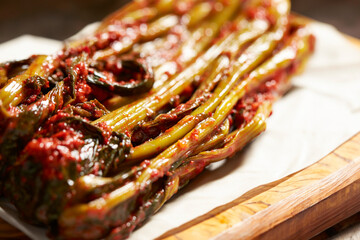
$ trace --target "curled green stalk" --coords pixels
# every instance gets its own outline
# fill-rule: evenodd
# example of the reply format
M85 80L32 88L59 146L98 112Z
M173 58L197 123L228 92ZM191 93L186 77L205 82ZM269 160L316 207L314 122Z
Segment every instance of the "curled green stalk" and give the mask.
M250 84L242 81L221 103L214 113L213 117L208 118L199 124L192 130L188 133L180 140L165 150L152 160L150 164L140 175L136 180L139 191L146 188L150 182L154 181L165 174L171 166L178 159L193 152L198 144L204 140L206 136L210 134L212 130L221 123L230 112L233 107L243 94L235 94L242 92L237 89L249 90ZM272 68L266 68L266 64L261 67L271 73ZM259 38L259 42L262 43L263 39ZM275 68L276 64L271 67Z
M189 182L193 178L197 176L205 167L213 162L208 159L200 158L189 158L186 162L179 167L171 171L171 175L165 183L164 188L155 194L153 199L151 199L144 203L135 214L130 216L128 221L119 227L113 229L107 239L115 239L120 236L123 237L128 235L133 229L147 218L152 215L168 200L181 188ZM251 122L244 127L238 135L242 135L236 139L241 139L241 142L237 141L234 145L236 144L236 148L237 150L241 149L244 145L250 141L265 129L265 119L269 116L270 110L270 106L268 103L264 103L258 110ZM224 127L221 132L225 135L227 134L228 122L223 125ZM214 141L209 145L207 144L201 149L213 146L212 143L217 142L214 137Z
M140 63L139 61L129 60L122 60L117 62L121 65L120 69L116 69L115 76L113 77L108 77L101 73L95 70L93 74L89 74L87 77L87 82L105 90L122 96L126 96L140 94L148 92L152 88L154 81L153 73L151 68L145 63Z

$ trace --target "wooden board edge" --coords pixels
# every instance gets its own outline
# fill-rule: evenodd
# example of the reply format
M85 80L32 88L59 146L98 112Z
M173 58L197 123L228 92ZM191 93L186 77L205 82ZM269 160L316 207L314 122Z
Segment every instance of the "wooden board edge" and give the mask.
M330 175L315 183L300 189L287 198L283 199L276 203L246 219L240 223L223 232L214 238L219 240L238 239L307 239L314 236L324 230L360 210L360 196L359 192L360 188L360 161L350 163L346 166Z
M235 239L239 238L250 239L256 238L273 239L295 239L300 237L307 238L312 237L348 217L360 211L360 197L359 193L360 187L360 132L322 159L306 168L277 181L257 188L256 196L247 193L235 200L235 204L227 204L228 208L222 206L217 208L222 212L214 210L200 217L201 221L195 219L190 222L163 234L157 239L193 239ZM311 194L317 190L316 194Z

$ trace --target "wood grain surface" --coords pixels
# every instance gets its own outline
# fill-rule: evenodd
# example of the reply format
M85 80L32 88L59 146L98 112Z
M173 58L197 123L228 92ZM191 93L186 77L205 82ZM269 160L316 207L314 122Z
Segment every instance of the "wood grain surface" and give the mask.
M275 182L256 188L233 202L217 208L210 212L162 235L158 239L176 240L183 239L227 239L307 239L312 237L346 218L360 211L360 132L321 160L300 171Z

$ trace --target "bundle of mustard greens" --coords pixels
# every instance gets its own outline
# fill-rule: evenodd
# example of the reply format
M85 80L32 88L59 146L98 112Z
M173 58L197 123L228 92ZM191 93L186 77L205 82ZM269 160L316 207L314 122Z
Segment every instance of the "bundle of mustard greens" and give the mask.
M138 0L128 4L105 19L91 36L65 43L62 50L52 55L34 55L25 60L2 63L0 70L0 192L15 205L23 219L33 224L47 226L50 237L57 239L123 239L155 212L180 189L212 163L230 157L265 129L265 121L271 113L271 104L290 87L289 78L301 69L314 48L314 38L303 23L290 15L290 5L288 0Z

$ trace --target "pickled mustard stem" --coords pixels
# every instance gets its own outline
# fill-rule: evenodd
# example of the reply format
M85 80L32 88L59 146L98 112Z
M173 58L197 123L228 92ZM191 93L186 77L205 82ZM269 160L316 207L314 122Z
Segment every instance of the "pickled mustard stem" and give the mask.
M270 102L263 102L259 107L255 115L250 122L246 124L243 128L236 130L236 135L235 133L234 138L223 147L219 149L201 152L187 159L183 164L173 171L172 175L178 176L182 179L189 180L194 177L200 172L208 165L214 162L222 160L227 158L231 156L236 152L240 150L248 143L254 138L264 131L266 127L266 123L265 121L271 112L271 106Z
M134 197L143 189L154 180L154 181L163 175L166 170L180 157L186 152L195 149L201 141L197 136L201 134L204 139L204 131L206 136L210 134L216 126L214 118L207 118L207 121L202 122L201 127L195 129L180 140L167 149L157 157L151 161L150 166L145 165L142 171L138 171L141 175L133 181L126 182L118 188L110 193L106 199L100 198L85 204L78 204L65 210L59 220L60 227L71 230L71 227L77 222L79 218L88 218L87 212L101 209L102 214L106 214L114 207L122 202ZM251 31L243 30L239 32L230 34L222 41L217 43L208 50L205 54L200 57L201 61L197 61L183 72L178 75L178 80L170 85L180 88L183 82L178 81L186 78L184 77L190 75L191 79L195 76L194 72L204 71L209 60L213 60L233 41L244 42L244 39L251 40L254 36L249 39ZM117 115L115 109L115 116L111 116L111 113L105 116L105 119L109 117L111 121L115 121L110 118L121 118L119 122L125 125L130 125L123 119ZM150 103L155 105L159 104L155 97L146 99ZM104 121L104 117L96 120L94 123ZM148 104L141 102L138 104L143 107ZM161 91L169 93L165 86ZM149 175L149 171L153 171L154 168L154 173ZM144 108L139 108L140 111ZM192 149L189 150L189 145ZM102 227L107 229L107 226ZM256 36L258 34L252 34ZM158 171L159 175L156 174Z
M156 111L163 107L171 98L173 96L180 94L193 80L197 76L202 74L210 63L216 59L231 42L235 41L239 41L239 37L243 42L244 37L253 38L250 34L240 31L235 33L230 34L217 42L211 47L192 64L183 71L167 82L160 88L148 97L130 106L125 106L114 111L100 118L93 122L95 124L100 122L104 122L113 127L114 131L124 131L127 129L131 130L137 123L146 118L148 111ZM242 39L239 36L243 35ZM254 33L254 30L250 31Z
M164 33L168 31L173 27L179 23L180 17L174 14L168 14L164 16L159 18L148 24L147 30L142 34L141 41L148 41L154 39ZM212 4L208 2L201 2L196 4L197 1L192 0L187 3L188 7L182 11L189 12L182 18L186 17L187 21L184 25L189 27L193 26L198 23L200 23L203 19L209 15L212 9ZM180 1L176 1L176 5L181 5ZM195 3L196 5L192 7Z
M120 221L123 214L119 215L112 215L121 210L124 214L128 214L123 210L127 202L131 201L137 198L141 193L146 192L153 183L166 174L174 162L183 157L191 154L202 141L218 127L226 118L237 101L233 103L226 97L217 108L213 117L210 117L203 121L181 139L169 147L148 163L146 168L138 174L135 180L126 183L121 187L107 194L105 198L100 198L92 201L87 204L80 204L69 208L64 211L59 220L59 225L61 229L66 229L79 223L84 223L77 227L85 231L91 229L96 226L98 231L102 230L107 231L111 227L112 223ZM212 47L203 55L192 65L183 72L176 76L184 79L190 71L193 75L195 69L197 74L204 71L209 63L210 58L212 62L221 53L224 47L219 47L226 42L226 44L230 43L234 36L233 32L223 41L219 42ZM181 92L176 84L184 82L178 81L169 88L163 87L159 92L153 95L158 96L158 93L164 90L171 90L173 86L177 96ZM281 31L277 28L272 31L274 40L279 41ZM124 122L120 122L119 130L127 122L132 126L134 118L129 121L128 119ZM154 105L161 104L150 97L143 102L143 106L149 106L146 102L146 100L154 100ZM257 62L253 59L243 65L249 67ZM287 16L288 10L284 11L281 7L282 14ZM254 86L250 84L242 87ZM287 24L283 17L283 23ZM111 215L111 218L106 217ZM208 62L206 64L201 62ZM112 219L108 221L106 219Z
M141 171L145 169L146 165L141 165L131 169L127 172L119 174L113 177L84 176L80 178L75 182L74 189L76 193L75 198L78 200L74 202L77 203L82 202L86 199L90 200L89 199L90 195L92 200L101 197L102 195L112 191L124 185L128 181L136 176L137 172ZM207 143L201 145L197 148L195 152L200 152L209 148L216 145L225 138L229 130L230 125L228 120L225 120L221 126L220 131L213 136ZM171 171L177 172L177 170L173 170Z
M246 39L248 36L249 40L250 41L257 36L252 36L252 34L259 35L260 35L259 31L264 31L268 27L267 23L261 20L257 20L249 22L245 19L243 15L241 15L234 20L234 22L237 26L240 29L246 29L250 32L242 31L240 30L240 34L243 34L242 38ZM116 114L120 116L130 116L130 115L129 111L124 111L127 109L129 110L129 107L122 107L117 110L116 109ZM238 46L236 41L235 40L233 45L232 43L231 46L232 47L226 46L226 51L224 48L224 51L231 53L232 53L237 51L239 46ZM163 85L168 86L174 83L169 81L168 81L167 85L163 82L165 84L159 84L158 80L156 83L155 81L155 89L153 90L155 93L159 91L159 89L164 89ZM141 109L144 103L142 101L141 103L137 105L137 102L132 102L137 99L132 99L129 101L133 103L131 103L132 109L137 108L134 106L138 106ZM130 99L124 98L122 98L120 102L117 104L122 105ZM224 39L224 38L219 40L216 44L222 43L220 42L225 40ZM189 85L187 85L183 84L184 88ZM133 112L140 111L135 109ZM190 85L190 82L186 83ZM122 111L125 114L121 114ZM206 51L209 52L210 50ZM253 31L256 30L255 32ZM215 47L211 48L212 49ZM163 106L162 104L161 107Z
M204 49L208 46L213 39L218 33L225 22L231 20L231 19L238 7L241 1L235 0L231 0L227 6L220 12L215 15L211 20L203 22L191 33L190 39L183 44L180 48L176 57L177 61L181 63L181 64L185 64L191 61Z
M134 167L129 170L125 172L122 172L113 177L105 177L89 176L85 176L81 177L75 182L74 187L76 194L75 196L78 201L81 201L81 199L88 199L87 195L92 197L90 198L94 198L101 197L105 193L112 191L124 184L125 182L135 177L137 173L143 170L147 165L139 165L141 166ZM199 146L196 151L200 152L207 149L212 146L216 145L226 137L229 131L230 127L229 121L227 118L216 133L212 136L210 140L203 144ZM148 123L152 125L152 126L158 124L155 118L154 123Z
M132 1L117 11L110 15L102 21L99 27L95 30L94 34L100 34L107 31L112 30L114 25L119 25L120 23L129 25L138 23L145 22L145 23L150 21L158 15L158 10L154 6L150 6L154 1L141 0L135 1ZM66 43L66 48L74 48L78 47L82 45L90 45L94 44L94 40L84 38L86 39L76 39Z
M206 77L206 78L200 85L192 96L190 100L193 100L202 96L212 90L219 81L222 75L218 73L222 71L218 70L229 66L230 62L228 54L221 55L217 60L211 63L211 66L209 66L209 69L213 69L211 71L210 77ZM146 94L142 94L134 96L127 97L123 97L117 96L110 99L105 103L106 107L111 111L124 106L125 105L133 103L136 101L145 97L149 94L147 92ZM158 78L153 85L154 91L159 88L162 87L165 81L161 81L160 82ZM167 75L171 76L170 74Z
M185 24L190 28L196 25L209 16L213 9L212 4L209 2L201 2L196 5L186 14L183 17L187 23Z
M260 24L255 24L255 22L250 22L249 27L230 34L216 43L211 47L192 64L182 72L177 75L158 90L154 94L135 104L130 107L124 107L114 111L113 112L98 119L93 123L104 122L113 127L114 131L124 131L127 129L131 130L136 124L147 117L148 110L155 112L162 108L171 98L173 96L180 94L193 80L197 76L201 75L207 68L209 64L213 61L230 45L236 44L241 47L261 34L264 30L264 26Z
M203 120L208 114L199 114L195 116L185 116L190 113L202 104L211 97L211 93L209 92L220 80L224 71L230 66L229 54L225 54L227 55L222 55L209 65L209 69L210 73L209 73L207 78L201 84L194 94L192 98L185 103L181 104L175 108L164 114L160 114L153 121L145 122L142 126L142 128L150 127L154 127L162 125L167 122L171 122L175 123L176 121L181 120L181 123L185 125L189 123L195 124ZM132 157L131 155L127 158L131 161ZM183 121L181 119L184 117ZM190 118L192 120L189 122ZM186 115L184 116L184 112Z
M72 202L74 204L85 202L98 198L122 186L127 182L135 177L138 172L143 170L147 166L139 165L128 170L120 173L112 177L102 177L90 175L83 176L76 180L73 188L75 192Z
M142 165L132 168L128 171L120 173L113 177L108 177L86 176L81 177L74 183L74 190L76 193L74 196L76 200L75 203L83 202L84 200L95 199L122 186L128 181L134 178L138 172L140 172L146 168L146 165ZM230 124L228 119L226 119L217 132L206 142L202 144L194 151L194 155L200 152L204 151L213 147L217 145L223 141L228 134L230 129Z
M209 117L197 125L181 139L166 149L153 159L152 159L150 164L140 175L136 180L139 190L144 189L148 186L148 183L152 182L157 180L157 178L163 176L169 169L178 159L191 154L195 149L206 137L212 133L212 131L218 127L222 121L224 121L227 116L237 101L235 101L231 104L223 104L223 102L227 102L229 101L226 97L216 110L213 117Z
M129 221L125 223L121 226L113 229L107 238L108 239L112 239L117 236L127 236L126 233L130 233L136 226L142 223L145 219L158 211L164 203L170 199L179 189L188 183L191 179L195 177L208 165L214 162L226 158L235 152L230 147L226 146L228 154L218 154L218 158L196 158L198 155L189 159L179 167L172 171L171 170L171 175L168 180L164 185L165 187L156 193L152 199L143 204L135 214L129 217ZM265 130L266 123L265 122L271 111L271 107L269 103L263 103L259 108L257 112L253 118L246 126L239 130L236 136L237 141L229 143L235 146L238 151L249 142L263 131ZM229 121L225 120L224 124L222 125L220 133L213 136L212 140L200 146L194 151L196 152L202 149L208 149L214 146L227 135L229 128ZM221 158L220 156L225 156Z
M213 130L215 126L220 124L225 118L234 105L240 97L237 97L234 104L223 104L218 108L214 114L215 118L209 118L202 122L182 139L168 148L151 161L150 166L145 169L136 181L139 189L138 190L143 188L145 184L157 179L158 177L163 175L171 165L177 158L196 146L196 144L187 144L196 141L201 142L201 138L203 139ZM245 51L261 54L259 53L270 52L275 48L277 42L281 40L285 30L283 27L281 27L261 36L259 39ZM245 69L260 62L260 58L253 57L248 54L250 57L246 58L242 57L238 59L244 63L242 64L238 64L239 69L234 70L230 77L238 79L239 73ZM212 53L217 49L218 51L217 45L214 45L214 51L208 51L202 56ZM148 174L153 171L158 171L159 174ZM265 38L271 42L267 44L264 42ZM277 64L272 64L273 68L275 68ZM247 87L242 84L241 84L242 88ZM274 70L269 68L264 70ZM266 56L262 56L263 60ZM221 44L226 42L224 40Z
M240 97L233 94L233 90L229 95L229 96L224 99L216 110L213 117L210 117L203 121L181 139L169 147L152 160L150 164L140 175L136 180L136 185L139 191L146 188L152 182L163 176L178 159L191 154L200 143L215 129L224 121ZM243 81L237 86L241 86L241 89L250 89L250 84L241 84ZM255 87L255 84L251 85ZM273 65L274 67L277 65Z
M103 31L114 23L118 22L133 23L138 21L147 22L151 20L160 15L160 16L164 14L168 13L174 10L175 5L176 1L174 0L149 0L151 1L145 0L136 0L129 3L125 6L109 16L103 20L101 24L96 31L98 33Z
M228 119L227 118L221 126L220 125L219 131L214 134L209 140L204 142L197 147L193 152L192 155L195 155L199 153L215 147L223 143L223 142L228 135L230 130L230 123Z
M116 20L119 21L122 23L128 24L132 24L138 22L148 22L154 19L158 14L159 13L156 7L150 7L145 7L138 9L134 11L129 12L120 19Z
M211 114L235 85L244 75L252 70L270 55L280 40L282 39L285 29L281 28L276 30L266 33L258 38L255 42L248 47L244 52L233 64L231 72L229 73L229 77L223 75L223 78L215 89L213 95L204 103L174 126L156 138L148 141L132 149L130 154L127 159L127 161L132 161L144 159L152 156L174 143L194 128L198 122L195 117L201 114ZM239 44L239 48L241 48L242 44Z
M300 29L292 35L285 47L282 48L277 54L251 73L248 79L243 81L246 84L251 88L255 87L259 81L261 81L272 75L276 70L285 68L295 61L303 61L310 54L311 50L310 42L311 35L304 29ZM231 134L231 138L223 148L209 151L202 152L195 156L189 158L188 161L196 161L205 159L210 162L220 160L230 156L242 148L247 141L243 141L245 129L239 129L232 133ZM235 96L243 96L243 89L245 88L240 86L234 90L229 97L229 99ZM261 109L258 110L258 114L261 113L266 117L266 115L270 114L270 109L269 104L264 104ZM255 137L257 133L254 133L251 138ZM260 126L260 121L258 125ZM253 81L253 83L249 82Z
M169 123L173 123L177 121L185 116L193 110L197 108L199 106L209 98L211 94L207 93L192 100L190 100L185 103L179 105L175 108L171 109L169 112L162 114L157 115L155 119L150 121L148 121L143 124L140 125L141 129L148 129L156 127L166 126Z
M113 42L110 46L102 50L99 50L95 52L92 58L95 60L101 60L110 56L119 55L128 51L132 48L134 44L138 42L142 39L146 40L150 40L155 38L167 32L174 26L178 23L178 17L172 14L169 14L154 21L154 22L147 24L148 26L144 32L135 30L133 34L123 37L117 41Z
M151 22L146 22L144 26L146 26L145 30L139 29L141 30L134 34L137 36L128 37L124 37L120 40L115 42L109 47L103 50L99 50L94 54L93 59L100 60L113 55L118 55L124 53L128 51L132 48L134 44L140 41L147 41L152 40L166 33L173 27L179 23L179 17L174 14L170 14L171 10L176 9L177 2L173 0L159 0L155 5L155 9L157 9L159 18L158 18ZM134 16L128 16L134 13L130 13L124 16L133 20ZM165 16L160 16L164 13L168 13ZM192 4L196 1L192 1Z
M180 69L187 66L191 62L197 57L198 57L201 52L208 47L211 42L218 34L221 28L225 23L226 21L230 21L235 11L239 5L239 1L235 0L231 0L229 4L222 11L218 13L208 21L200 23L198 27L191 31L190 36L186 41L181 44L174 56L172 61L166 63L156 68L154 72L157 80L155 86L160 86L164 84L168 79L167 72L178 72L180 65Z
M127 221L120 226L113 228L109 234L106 238L107 240L116 239L122 239L127 237L136 227L140 225L149 217L158 211L164 204L167 201L177 192L180 186L180 179L177 175L169 178L164 184L164 188L159 190L148 199L144 201L144 203L140 206L138 208L135 213L131 214Z
M199 97L206 93L210 92L219 82L221 79L223 71L227 70L230 66L230 60L229 55L225 54L224 55L220 55L209 67L211 72L208 77L204 80L203 81L193 94L190 100L188 101L190 101Z
M200 2L191 9L188 14L181 17L181 21L180 25L184 27L182 30L182 35L181 39L185 39L179 42L176 47L174 45L173 48L180 48L183 43L187 41L194 41L190 39L195 35L188 32L188 28L193 25L200 23L206 17L204 12L209 13L212 9L214 4L212 4L209 2ZM137 53L141 53L141 55L147 57L153 54L153 52L163 51L167 51L169 49L164 49L164 45L166 45L168 40L167 41L167 35L157 39L153 41L149 41L145 43L140 44L134 47L133 51ZM162 61L157 60L156 63L152 63L153 67L156 68L165 60L169 60L179 51L174 51L174 54L170 54L167 52L167 59L161 59ZM198 27L192 30L193 32L200 28ZM157 26L154 24L150 24L152 25ZM151 28L151 26L148 27ZM173 39L170 40L173 41Z
M179 23L179 17L174 14L168 14L148 24L147 29L147 30L141 33L140 41L149 41L154 39L157 37L162 35L166 33L173 27Z
M213 61L214 57L216 58L220 52L222 52L233 39L235 34L233 33L228 36L221 39L210 48L201 56L197 62L192 64L180 74L169 80L163 84L156 84L159 86L154 91L155 93L137 104L133 102L131 108L127 107L123 107L118 109L114 111L109 115L95 121L98 122L105 120L110 125L116 124L117 120L125 117L129 117L131 112L138 112L145 109L141 108L145 105L145 102L153 102L160 98L160 95L167 92L167 96L171 94L169 88L174 85L178 81L182 81L179 90L179 94L187 86L191 83L195 76L200 75L204 71L206 66ZM242 38L250 38L248 41L252 40L252 34L259 31L259 28L263 28L260 23L258 27L253 23L248 23L251 27L245 28L250 32L248 33L241 31L237 32L244 35ZM243 19L239 17L237 24L243 24ZM118 125L119 131L125 130L119 126L123 125L119 123ZM145 117L143 112L143 118L135 121L137 122L140 121L146 117L146 112ZM156 105L160 108L163 106L158 104ZM162 101L163 104L166 104L168 102ZM250 29L254 26L255 30ZM168 96L169 100L172 96ZM117 115L117 118L113 118ZM232 45L236 45L236 40L235 44Z
M100 25L97 29L96 32L98 33L103 31L115 22L120 20L125 17L128 13L137 13L137 15L135 14L135 20L136 18L139 14L142 15L139 11L139 10L144 9L148 9L149 5L153 3L155 1L140 0L136 0L130 2L123 7L111 14L107 17L103 19ZM131 14L130 15L130 17L134 18L134 17L131 16Z
M44 55L40 55L34 60L26 71L22 74L14 77L8 80L6 85L0 90L0 100L5 108L7 108L10 106L16 106L19 104L27 97L24 92L25 80L30 77L35 76L46 77L52 72L55 67L53 64L56 64L53 58Z
M199 124L183 138L165 150L152 160L148 168L144 170L137 180L141 190L147 185L145 184L157 179L157 176L162 176L168 170L169 165L173 164L176 160L183 155L190 154L193 150L195 143L200 142L227 116L236 103L246 92L251 90L260 85L266 76L269 76L277 70L289 65L294 62L294 58L301 60L311 51L309 41L310 35L304 35L303 31L298 31L291 39L281 51L261 65L254 74L250 74L249 78L242 81L227 96L221 103L216 110L213 117L208 118ZM157 175L151 175L152 171L157 171ZM259 73L258 76L255 74Z

